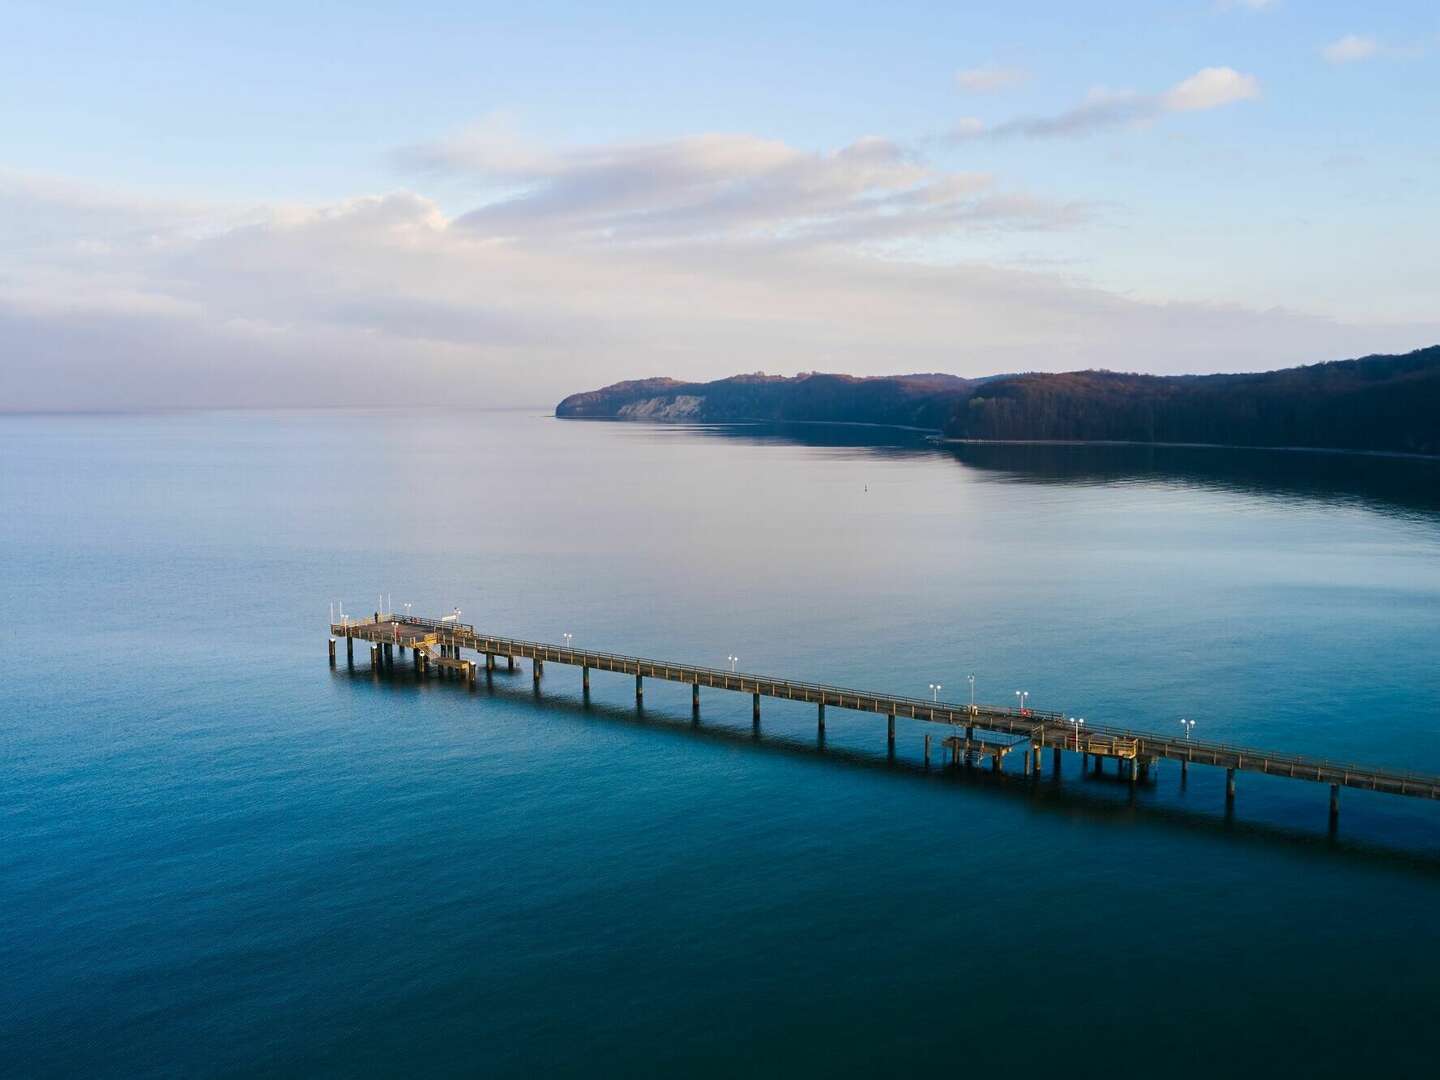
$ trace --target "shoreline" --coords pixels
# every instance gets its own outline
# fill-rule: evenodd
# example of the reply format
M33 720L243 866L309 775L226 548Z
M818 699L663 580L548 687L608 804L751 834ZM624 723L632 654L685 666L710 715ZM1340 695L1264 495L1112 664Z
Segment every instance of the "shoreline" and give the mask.
M712 426L751 424L863 427L920 433L933 445L1116 447L1146 447L1326 454L1428 461L1440 461L1440 455L1400 451L1331 447L1275 446L1240 444L1123 440L1003 439L948 438L938 429L877 422L830 420L784 420L757 418L741 418L708 420L605 416L554 416L558 420L671 425Z

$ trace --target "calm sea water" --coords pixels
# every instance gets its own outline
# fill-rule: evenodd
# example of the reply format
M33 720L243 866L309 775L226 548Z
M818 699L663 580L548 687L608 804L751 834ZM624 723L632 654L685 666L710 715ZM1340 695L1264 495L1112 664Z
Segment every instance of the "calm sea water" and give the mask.
M1345 791L1338 836L1326 832L1326 788L1242 775L1233 819L1224 815L1223 775L1197 768L1183 789L1174 765L1136 795L1111 777L1026 780L922 767L920 725L902 722L891 758L881 718L831 710L822 744L810 708L768 702L757 739L747 697L709 691L693 725L686 687L652 684L639 714L627 679L597 673L588 705L574 670L553 666L537 696L526 671L466 690L326 666L329 602L370 613L381 594L497 632L671 658L917 694L939 681L947 698L1014 701L1172 733L1189 716L1198 735L1440 772L1440 465L1411 461L1214 451L1006 447L939 450L910 435L838 428L693 428L569 422L505 413L280 413L0 419L0 578L6 607L0 669L0 1070L11 1075L874 1073L1001 1066L1021 1075L1145 1068L1171 1075L1428 1073L1440 958L1440 805Z

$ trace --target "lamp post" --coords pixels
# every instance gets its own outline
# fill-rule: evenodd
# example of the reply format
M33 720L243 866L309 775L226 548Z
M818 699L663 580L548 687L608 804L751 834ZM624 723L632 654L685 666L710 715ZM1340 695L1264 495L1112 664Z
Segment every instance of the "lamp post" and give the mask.
M972 673L967 676L970 693L970 706L972 714L975 710L975 689L976 675Z
M932 702L938 703L938 693L943 688L942 684L934 683L929 684L929 688L932 693Z
M565 640L567 650L571 647L573 636L573 634L569 632L565 632L561 635Z
M1018 699L1020 712L1023 713L1025 709L1025 704L1030 692L1017 690L1015 693Z
M733 674L736 670L736 666L738 662L738 656L732 655L728 655L727 659L730 665L730 670Z
M1184 730L1186 741L1189 742L1191 737L1191 730L1196 722L1192 720L1182 719L1179 721Z

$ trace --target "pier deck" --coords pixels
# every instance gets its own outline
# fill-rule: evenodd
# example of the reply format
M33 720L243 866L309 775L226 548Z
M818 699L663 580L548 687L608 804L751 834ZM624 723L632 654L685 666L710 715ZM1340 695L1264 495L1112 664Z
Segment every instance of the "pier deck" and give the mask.
M486 670L493 670L496 657L506 657L512 670L516 658L530 660L537 684L546 662L581 667L584 688L588 690L591 669L634 676L637 701L643 700L643 679L650 678L692 685L692 704L698 709L701 687L751 694L757 723L761 697L816 704L822 732L825 707L887 715L892 742L896 717L966 728L965 737L980 745L973 733L978 730L1028 741L1026 772L1039 775L1042 749L1077 752L1097 762L1112 758L1133 780L1144 779L1149 767L1162 760L1224 768L1227 772L1227 798L1234 798L1234 774L1252 772L1331 785L1331 814L1336 814L1338 788L1347 787L1420 798L1440 799L1440 776L1338 762L1291 753L1251 748L1097 724L1075 725L1062 713L1005 706L957 704L530 641L482 633L467 623L392 615L331 623L331 636L347 638L347 653L353 663L352 641L358 639L379 647L375 656L386 646L415 649L417 665L459 669L474 682L475 663L458 659L464 650L486 657ZM988 744L984 756L1002 757L1019 744Z

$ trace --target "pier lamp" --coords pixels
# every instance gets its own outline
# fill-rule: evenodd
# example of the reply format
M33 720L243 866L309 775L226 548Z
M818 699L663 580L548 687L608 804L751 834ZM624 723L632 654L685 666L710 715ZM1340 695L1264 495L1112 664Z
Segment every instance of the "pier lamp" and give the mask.
M932 693L932 702L938 702L938 692L943 688L942 684L929 684L929 688Z
M970 692L970 701L971 711L974 712L975 700L975 689L976 675L972 673L967 676Z
M1195 723L1193 720L1181 719L1180 723L1184 731L1187 742L1190 741L1191 731Z
M1026 701L1029 695L1029 691L1022 691L1018 690L1015 691L1019 704L1019 708L1022 713L1024 710Z
M568 632L561 634L565 640L567 650L571 647L573 637L573 633Z
M1067 722L1072 726L1076 750L1078 750L1079 746L1079 728L1085 724L1084 718L1070 717Z
M738 662L738 656L732 655L728 655L727 659L730 665L730 669L732 673L736 671L736 666Z

